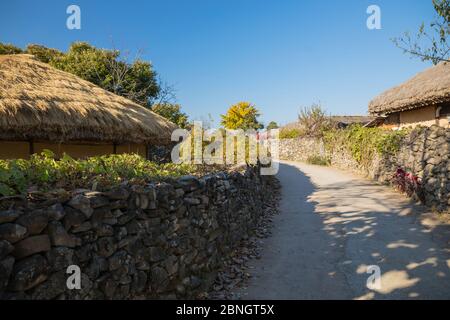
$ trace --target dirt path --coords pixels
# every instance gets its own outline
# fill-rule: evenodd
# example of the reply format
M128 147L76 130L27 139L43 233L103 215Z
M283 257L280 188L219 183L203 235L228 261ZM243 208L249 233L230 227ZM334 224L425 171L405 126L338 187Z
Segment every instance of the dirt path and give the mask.
M423 208L409 204L404 197L387 187L381 186L335 169L290 162L280 164L279 178L282 185L282 201L280 205L280 214L274 220L273 236L265 240L262 258L251 263L253 277L247 288L242 288L239 293L243 299L450 299L450 246L448 240L449 225L437 225L425 228L419 221L418 214ZM369 275L367 266L378 265L381 271L381 288L370 290L366 285Z

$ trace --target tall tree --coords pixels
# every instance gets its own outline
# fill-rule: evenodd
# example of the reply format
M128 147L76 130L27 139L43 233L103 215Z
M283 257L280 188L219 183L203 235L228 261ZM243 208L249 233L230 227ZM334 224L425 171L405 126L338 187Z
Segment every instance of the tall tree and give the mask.
M109 91L127 98L137 103L146 107L150 107L157 101L161 103L173 98L173 89L157 79L157 74L150 63L142 60L137 56L130 63L127 54L123 54L118 50L109 50L97 48L85 42L74 42L66 53L40 45L34 44L28 45L25 51L12 45L0 43L0 54L7 54L28 53L33 55L39 60L45 63L48 63L56 68L76 75L83 79L91 82Z
M221 123L225 128L230 129L241 129L245 130L252 129L258 130L264 127L257 119L260 115L258 111L255 106L249 102L240 102L230 107L225 115L221 115Z
M150 107L159 94L159 86L156 77L156 73L150 63L137 59L130 63L121 59L120 51L114 50L99 49L84 42L74 42L65 54L56 56L49 61L50 64L62 70L72 73L101 87L116 94L126 97L135 102L144 106Z
M156 113L162 116L176 124L181 128L187 128L188 126L188 117L186 114L181 111L181 107L179 104L163 103L159 103L152 106L151 110Z
M437 15L434 21L430 23L428 28L425 27L425 23L422 23L417 34L413 36L408 32L406 32L400 37L392 39L395 45L411 56L420 58L423 61L430 61L434 64L437 64L442 61L450 61L450 46L449 42L450 28L450 0L432 0L433 5Z
M272 121L267 125L266 129L269 130L275 129L279 128L278 124L274 121Z

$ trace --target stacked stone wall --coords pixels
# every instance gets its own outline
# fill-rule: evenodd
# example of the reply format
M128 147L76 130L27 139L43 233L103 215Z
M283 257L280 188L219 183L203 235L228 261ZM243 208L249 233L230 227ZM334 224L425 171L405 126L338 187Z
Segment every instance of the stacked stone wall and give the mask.
M238 171L224 172L200 177L186 176L172 181L143 185L124 185L108 192L99 192L87 190L75 190L71 192L31 193L27 199L13 198L1 198L0 223L0 299L125 299L194 298L211 284L223 259L241 240L252 232L262 214L265 195L270 193L269 180L274 177L261 177L257 167L248 167ZM80 271L81 288L77 288L76 275Z

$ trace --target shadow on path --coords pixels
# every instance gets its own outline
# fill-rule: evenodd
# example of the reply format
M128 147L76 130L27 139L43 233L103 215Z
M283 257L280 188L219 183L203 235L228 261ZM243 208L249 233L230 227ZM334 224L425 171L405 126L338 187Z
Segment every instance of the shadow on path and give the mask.
M249 299L450 299L450 262L449 243L445 236L449 234L449 225L443 225L425 229L418 220L418 212L424 208L411 204L401 195L387 187L378 185L332 168L314 166L298 163L281 163L278 176L282 184L282 201L280 205L280 214L274 220L273 236L265 240L262 258L251 263L253 277L248 287L241 290L242 298ZM377 265L381 272L381 288L368 289L366 283L370 274L367 266Z

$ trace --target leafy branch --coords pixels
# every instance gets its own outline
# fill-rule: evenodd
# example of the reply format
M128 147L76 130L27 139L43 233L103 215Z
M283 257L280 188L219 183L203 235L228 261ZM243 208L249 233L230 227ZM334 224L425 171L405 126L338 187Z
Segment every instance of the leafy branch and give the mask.
M437 16L434 21L430 23L429 28L426 28L425 23L422 23L417 34L412 36L409 32L405 32L402 37L394 38L392 39L393 43L405 53L419 58L423 61L430 61L435 65L443 61L450 62L450 45L448 41L448 38L450 34L450 0L432 0Z

